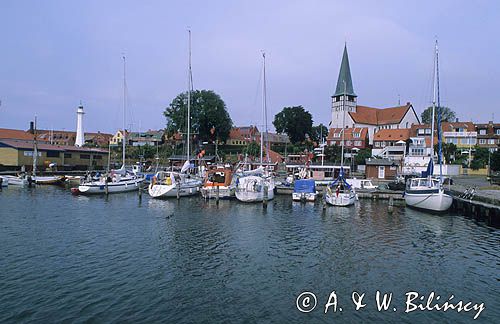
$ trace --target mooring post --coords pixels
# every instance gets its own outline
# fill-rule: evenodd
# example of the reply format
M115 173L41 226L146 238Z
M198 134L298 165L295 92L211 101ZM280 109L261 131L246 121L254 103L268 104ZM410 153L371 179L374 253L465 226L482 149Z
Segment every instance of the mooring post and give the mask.
M391 213L393 212L394 204L394 199L392 195L389 197L389 201L388 212Z
M218 186L216 186L216 205L219 205L220 193L220 187Z
M263 193L263 208L267 208L268 192L268 188L267 184L265 184L263 190L264 190Z
M180 198L180 182L176 182L177 194L176 192L177 200L181 199Z
M139 201L143 200L142 199L142 182L141 180L138 184L138 189Z
M105 183L105 193L107 197L109 193L108 183L109 181L109 176L110 175L106 174Z

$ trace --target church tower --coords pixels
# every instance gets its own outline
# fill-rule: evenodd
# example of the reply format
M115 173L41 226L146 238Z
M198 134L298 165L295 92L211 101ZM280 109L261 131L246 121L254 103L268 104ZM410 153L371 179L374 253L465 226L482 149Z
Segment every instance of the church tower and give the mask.
M349 126L349 118L347 114L350 112L356 112L356 100L357 96L354 92L353 88L348 56L346 44L345 45L336 88L334 95L332 97L332 120L330 126L332 128L342 128L343 120L343 112L345 107L346 117L346 126Z

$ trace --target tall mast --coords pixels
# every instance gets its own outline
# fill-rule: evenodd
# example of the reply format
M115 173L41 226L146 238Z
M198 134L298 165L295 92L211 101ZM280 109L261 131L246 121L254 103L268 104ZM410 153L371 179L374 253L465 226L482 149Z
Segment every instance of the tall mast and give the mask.
M187 105L187 160L189 164L190 162L190 122L191 90L192 85L191 62L191 32L189 28L188 30L189 39L188 50L189 51L188 58L188 84Z
M126 129L125 131L126 125L126 103L127 105L126 96L126 59L124 54L123 57L123 121L122 152L122 169L125 169L125 162L126 152L125 154L126 146Z
M442 143L441 114L440 97L439 90L439 58L438 43L436 39L435 49L436 53L436 79L437 101L438 117L437 121L438 143L438 157L440 177L440 184L441 186L443 181L442 170ZM469 139L469 145L470 143L470 137ZM469 148L469 152L470 154L470 150Z
M345 131L345 108L347 93L346 88L346 84L345 80L343 81L344 85L344 90L342 106L343 114L342 133L342 137L341 146L342 150L341 155L341 168L343 168L344 160L344 151Z
M437 89L437 58L438 48L437 41L436 39L435 48L434 70L433 81L433 95L432 110L431 131L431 158L433 161L434 155L434 141L435 119L435 109L436 105ZM433 175L431 174L427 176L431 177Z
M35 115L34 122L34 142L33 161L33 176L36 176L37 166L38 151L37 150L37 125L37 118Z
M263 125L265 129L264 131L261 131L260 142L261 142L260 149L260 159L261 167L263 164L263 155L264 137L263 135L265 130L266 134L266 140L267 138L267 128L266 107L266 84L265 63L265 52L262 52L263 62L263 76L262 103L262 116L264 123Z

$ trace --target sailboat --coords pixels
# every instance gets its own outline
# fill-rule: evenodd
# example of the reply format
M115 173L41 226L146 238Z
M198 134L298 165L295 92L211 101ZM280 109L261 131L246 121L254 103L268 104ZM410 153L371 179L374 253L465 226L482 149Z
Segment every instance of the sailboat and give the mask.
M265 200L272 200L274 197L275 182L273 177L270 173L269 170L263 167L263 149L265 144L264 139L263 132L260 133L260 163L261 165L258 169L250 171L245 171L237 175L235 182L236 186L235 195L238 200L244 202L261 202ZM266 141L268 137L267 130L267 111L266 92L265 53L262 53L263 57L263 90L262 107L263 119L265 127Z
M342 140L341 145L342 149L341 154L341 166L339 174L337 178L327 186L326 190L325 199L326 203L335 206L349 206L354 204L356 197L354 189L347 181L344 174L344 153L345 131L345 103L347 95L346 84L344 79L344 90L342 107L343 109L343 119Z
M148 188L149 195L153 198L162 198L188 196L194 195L199 193L202 181L196 177L192 177L188 172L192 167L190 156L190 116L191 100L192 82L191 59L191 31L188 29L189 37L189 49L188 72L187 110L187 158L180 172L170 171L160 171L155 174Z
M124 75L123 86L123 125L122 148L122 165L120 169L111 171L110 174L102 175L99 179L95 180L90 177L82 182L77 188L72 188L72 193L77 194L97 194L120 193L140 190L140 185L145 179L129 172L125 168L126 146L126 131L125 129L126 121L126 59L123 55L123 71Z
M34 128L33 154L33 168L31 178L27 177L27 182L29 183L31 182L37 184L44 185L57 184L55 185L61 184L64 180L65 176L37 176L36 173L37 173L38 151L36 127L37 121L35 115ZM22 176L21 176L16 179L9 180L9 183L24 183Z
M443 212L449 209L453 201L453 199L449 191L443 188L442 161L442 140L441 117L441 113L439 89L438 43L436 39L435 48L434 76L433 89L433 97L431 130L431 154L427 169L424 173L421 178L414 178L409 181L405 190L405 201L408 206L425 210L436 212ZM434 126L435 113L436 107L438 113L437 120L439 177L433 177L434 164L433 160L434 154Z

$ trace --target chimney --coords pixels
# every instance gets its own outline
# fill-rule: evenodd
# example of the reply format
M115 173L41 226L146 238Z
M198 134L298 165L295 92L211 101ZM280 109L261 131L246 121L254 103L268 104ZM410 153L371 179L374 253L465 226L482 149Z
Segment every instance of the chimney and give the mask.
M32 121L30 121L30 125L29 130L28 132L32 134L34 134L34 122Z

